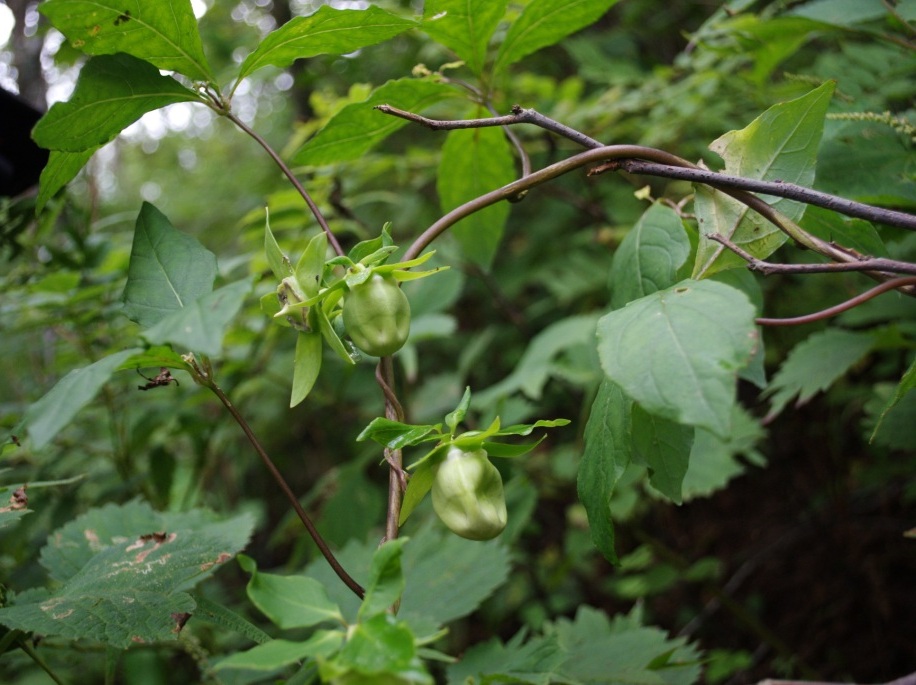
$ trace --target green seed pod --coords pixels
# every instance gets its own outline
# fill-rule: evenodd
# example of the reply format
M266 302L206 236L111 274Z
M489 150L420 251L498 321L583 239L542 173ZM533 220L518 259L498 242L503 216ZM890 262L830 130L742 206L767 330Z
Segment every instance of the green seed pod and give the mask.
M454 446L448 450L446 458L438 467L432 487L432 501L434 509L439 517L447 527L459 536L474 540L489 540L500 534L507 524L507 512L501 476L497 468L489 461L485 450L466 451Z
M356 347L367 354L378 357L391 355L403 347L409 334L410 324L410 305L406 296L392 277L373 274L368 280L351 288L344 300L342 318L347 333Z

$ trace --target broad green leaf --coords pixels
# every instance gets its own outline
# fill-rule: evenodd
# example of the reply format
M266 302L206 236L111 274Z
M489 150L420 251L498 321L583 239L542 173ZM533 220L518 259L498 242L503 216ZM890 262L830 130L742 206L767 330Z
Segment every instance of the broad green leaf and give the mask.
M767 461L756 449L756 444L765 437L765 432L758 421L737 404L732 417L732 430L727 439L720 438L705 429L697 429L690 454L689 463L683 482L682 491L684 500L708 496L721 489L733 478L743 473L747 467L736 457L741 456L745 461L762 467Z
M813 185L818 149L823 131L824 119L836 83L829 81L801 98L773 106L742 130L729 132L712 143L709 148L719 154L725 162L724 173L747 178L786 182L807 186ZM720 270L743 265L743 260L720 244L705 237L714 233L725 236L757 258L766 258L787 240L787 235L744 205L721 192L700 185L697 190L695 209L701 237L693 272L695 279L707 276ZM779 197L770 205L792 221L798 221L804 213L805 204Z
M251 575L247 588L248 597L256 607L276 625L282 629L309 627L328 621L343 622L343 618L337 605L330 600L322 584L316 580L302 575L284 576L259 572L253 560L241 554L238 559L243 569Z
M402 551L406 538L386 541L373 556L369 577L365 590L365 595L358 614L358 620L366 621L377 615L382 614L392 607L402 594L405 584L401 561Z
M307 298L315 297L319 293L327 248L327 235L322 231L314 236L309 242L295 268L295 275Z
M495 127L450 131L442 148L437 181L437 189L443 214L474 198L512 182L515 178L515 170L509 143L501 129ZM488 270L497 251L510 211L509 202L499 202L458 221L451 229L467 259Z
M843 27L850 27L861 23L883 18L887 13L889 8L880 0L811 0L790 10L786 14L790 16L802 17L825 23Z
M258 644L263 644L270 641L271 636L237 613L222 605L208 599L197 593L190 593L196 605L194 613L195 621L205 621L224 629L230 630L243 636Z
M505 39L500 47L494 66L494 71L499 71L540 49L556 43L569 35L594 23L604 15L619 0L532 0L511 25Z
M610 274L611 305L616 310L631 301L673 285L677 280L677 271L685 262L690 252L690 243L680 218L674 210L659 202L650 206L635 225L627 234L615 252Z
M25 414L24 421L34 449L39 450L50 442L63 427L67 425L80 410L91 402L102 387L123 362L135 354L142 352L140 348L132 348L112 354L84 368L72 370L63 378L45 395L29 407Z
M403 565L406 583L400 606L399 616L412 625L425 625L432 630L471 613L488 597L508 579L510 567L510 555L506 546L496 540L481 542L467 540L432 527L426 527L411 540L404 550Z
M99 148L94 146L78 152L66 152L58 150L51 150L48 161L41 173L39 184L39 192L36 202L36 212L41 212L51 198L72 180Z
M213 667L214 671L237 669L256 671L274 671L282 667L294 664L308 658L329 657L338 651L345 635L342 631L317 631L308 639L302 642L279 639L271 640L244 652L238 652L217 662Z
M428 0L424 5L424 21L420 28L435 40L452 50L475 74L480 75L485 64L488 43L498 23L505 13L509 0Z
M215 80L204 55L196 19L188 0L47 0L39 5L39 9L70 41L73 47L91 55L103 55L125 53L146 61L163 70L179 72L192 80L211 82Z
M119 370L130 369L142 369L162 367L189 370L191 366L182 357L182 356L167 346L158 346L146 349L139 353L132 356L119 366Z
M365 621L357 624L347 637L347 641L341 649L334 665L346 672L351 670L362 676L386 673L395 673L411 668L416 654L414 636L405 623L399 622L389 613L380 613ZM425 679L412 682L433 684L432 679L427 675ZM360 682L360 680L351 678L349 682ZM323 676L326 664L321 664ZM404 682L394 678L390 678L394 682Z
M560 646L556 635L535 636L524 640L525 634L519 633L506 644L497 638L474 646L467 650L460 661L447 667L449 685L472 685L498 683L524 683L534 685L549 685L553 683L576 683L580 681L563 679L559 674L559 670L568 657L567 652Z
M579 469L577 482L578 496L587 513L592 540L596 547L609 562L616 564L618 560L615 548L615 539L610 507L611 496L615 487L631 460L631 418L632 402L614 382L603 380L592 406L591 411L585 430L585 449Z
M379 104L388 104L409 111L418 113L436 102L459 95L454 87L441 83L411 78L390 81L376 89L365 102L348 105L330 119L326 125L293 156L293 163L303 165L323 165L350 161L358 159L387 137L407 124L407 120L383 114L373 108Z
M303 17L295 17L265 37L256 49L245 60L240 68L239 81L258 69L270 65L286 68L297 59L308 58L323 54L346 54L389 39L417 25L415 21L403 18L374 6L370 6L366 9L335 9L325 4L314 14Z
M188 306L200 297L211 292L217 271L216 257L193 237L176 230L165 215L150 203L144 202L137 219L128 272L128 277L123 296L125 314L142 326L148 327L158 323L168 316Z
M370 439L390 449L400 449L409 445L416 444L431 433L439 433L440 425L418 425L406 424L380 417L375 419L357 436L356 441L362 441Z
M89 512L65 525L51 536L41 554L41 563L58 583L53 592L32 591L18 595L16 604L0 609L0 622L10 627L51 636L98 641L120 648L140 643L175 639L178 631L176 623L182 614L193 612L195 603L187 591L233 557L247 542L253 528L253 521L248 514L218 522L212 514L201 510L179 513L157 513L144 503L135 501L121 506L109 505Z
M676 504L682 504L682 488L694 439L695 429L646 412L640 405L633 405L632 416L633 460L645 464L648 468L650 484L662 494Z
M169 76L162 76L153 65L125 54L93 57L82 68L73 94L69 101L56 103L35 126L32 133L35 142L44 148L69 152L81 152L98 147L113 140L121 131L146 113L173 103L200 101L199 96ZM68 171L76 163L72 157L65 166Z
M544 386L551 377L563 377L564 373L563 357L569 350L584 346L593 348L596 327L599 316L595 314L584 314L561 319L553 323L532 338L521 358L510 375L489 388L475 393L476 401L480 406L487 406L504 397L520 391L530 399L537 400L541 398Z
M143 332L143 337L152 344L164 344L168 343L180 348L210 356L219 356L227 328L240 309L251 288L251 283L245 279L225 286L192 302L181 309L165 317L156 324Z
M851 219L829 210L811 205L806 211L801 225L803 229L828 242L833 242L855 250L861 254L876 257L888 257L887 249L878 233L872 224L860 219Z
M878 417L875 427L870 437L869 442L873 442L879 430L884 419L891 410L911 391L916 387L916 358L904 374L896 388L892 397L890 398Z
M764 394L770 398L769 418L776 417L797 394L796 406L804 404L816 394L827 389L872 350L876 341L872 335L833 328L813 334L793 348Z
M322 337L319 331L300 332L297 338L294 361L292 388L290 407L295 407L305 399L311 390L320 372L322 361Z
M604 316L598 323L598 350L604 373L647 411L683 424L705 427L722 437L728 435L732 410L736 400L736 373L748 363L757 341L753 306L742 292L718 282L686 280L670 288L642 298Z

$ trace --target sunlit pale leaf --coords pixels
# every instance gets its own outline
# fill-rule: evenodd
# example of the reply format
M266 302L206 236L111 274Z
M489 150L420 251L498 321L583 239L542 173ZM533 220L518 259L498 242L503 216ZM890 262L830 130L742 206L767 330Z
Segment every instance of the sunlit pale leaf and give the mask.
M176 71L193 80L214 81L212 73L204 55L195 17L189 0L47 0L39 5L39 9L69 40L76 49L94 55L125 53L147 61L164 70Z
M324 5L312 15L294 18L265 37L254 52L248 55L240 69L240 79L265 66L271 65L281 67L289 66L297 59L312 57L323 54L346 54L389 39L417 25L414 20L403 18L372 5L363 10L351 9L335 9L328 5Z
M139 347L121 351L105 357L89 366L71 371L62 379L45 395L28 408L24 420L34 449L40 449L50 442L63 427L67 425L80 410L91 402L102 387L125 360L142 351Z
M725 162L724 173L749 178L811 186L826 113L835 85L832 81L797 99L773 106L742 130L729 132L712 143L709 148L719 154ZM701 237L699 242L693 277L704 277L722 269L743 265L743 260L720 244L704 237L714 233L725 236L757 258L766 258L788 239L786 234L738 201L723 193L701 186L697 191L695 209ZM771 206L793 221L799 220L805 211L805 203L779 198L772 198Z
M757 333L754 323L755 310L745 294L731 287L714 281L688 281L635 301L603 317L598 323L599 355L606 375L649 412L685 424L705 427L717 434L725 436L729 432L731 412L736 400L737 371L748 364L756 343Z
M585 450L579 467L577 488L579 498L587 513L592 540L598 550L612 563L617 563L613 523L611 519L610 500L615 486L631 461L631 420L632 402L614 382L604 380L592 405L591 412L585 430Z
M156 324L167 316L188 306L198 298L211 292L217 269L216 257L193 237L176 230L165 216L152 204L144 203L138 216L123 299L125 312L129 318L146 327Z
M519 61L528 55L544 47L555 44L567 36L594 23L619 0L532 0L511 25L497 55L494 70L499 70Z
M295 154L292 161L297 164L308 165L319 165L330 164L358 159L391 134L407 124L406 120L381 113L372 108L381 104L388 104L409 111L418 113L435 103L458 94L454 87L441 83L411 78L390 81L376 89L365 102L347 105L339 112L311 139Z
M475 74L480 74L485 62L488 43L499 21L505 13L508 0L428 0L424 5L424 22L420 28L436 41L451 49Z
M98 147L114 139L124 129L146 113L176 102L199 101L199 96L170 77L161 75L153 65L125 54L95 56L85 64L80 73L75 90L69 101L55 103L33 130L33 139L43 148L72 152L79 152ZM75 163L75 158L70 158L64 166L70 171Z

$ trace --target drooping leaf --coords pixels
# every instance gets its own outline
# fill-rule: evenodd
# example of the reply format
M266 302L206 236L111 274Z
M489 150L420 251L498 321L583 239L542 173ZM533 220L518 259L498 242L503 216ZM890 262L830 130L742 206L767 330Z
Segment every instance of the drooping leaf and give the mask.
M236 653L219 661L212 666L214 671L230 670L271 671L297 663L308 658L326 658L338 651L343 641L344 635L343 631L318 630L306 641L295 641L280 639L271 640L246 651Z
M402 503L398 525L401 526L406 522L408 518L430 490L434 481L435 473L434 464L431 460L419 465L411 475Z
M585 430L585 449L579 469L577 482L578 496L587 513L592 540L598 550L612 563L617 563L613 523L610 516L610 500L615 486L631 461L631 416L632 402L614 382L603 380L592 406L591 411Z
M270 229L269 216L265 218L265 253L268 263L275 278L281 280L294 275L294 269L288 257L281 249L271 229Z
M41 173L39 183L39 192L36 202L36 212L41 212L51 198L72 180L99 148L94 146L78 152L66 152L58 150L51 150L48 162Z
M642 298L604 316L598 323L599 355L604 373L647 411L683 424L705 427L718 435L726 436L730 428L731 412L736 400L736 379L738 370L747 365L756 344L757 332L754 322L755 309L742 292L718 282L686 280L668 289Z
M798 394L797 405L803 404L819 392L825 390L870 352L875 344L875 338L869 334L833 328L813 334L793 349L771 382L764 395L771 397L768 417L775 417Z
M634 405L632 413L632 432L634 453L634 460L638 457L639 461L648 467L650 484L676 504L682 503L682 488L694 439L695 429L647 412L639 405Z
M126 284L123 297L125 314L145 328L157 324L167 316L188 306L200 297L211 292L217 270L216 257L193 237L176 230L165 215L150 203L144 202L137 219Z
M740 131L731 131L712 143L709 148L719 154L725 162L724 173L743 177L811 186L826 113L835 85L831 80L800 98L773 106ZM720 244L705 237L714 233L722 234L757 258L766 258L788 239L786 234L741 203L719 191L701 185L697 190L695 209L701 237L692 276L699 278L710 275L716 271L745 264L743 260ZM792 221L798 221L806 210L803 203L783 198L775 198L769 204Z
M284 576L260 572L253 560L241 554L238 559L241 566L251 577L247 586L247 594L252 603L277 626L283 629L310 627L327 621L342 622L343 618L337 605L330 600L322 584L315 579L302 575L294 575Z
M170 344L188 350L211 356L219 355L227 328L240 309L252 285L247 279L230 284L197 299L162 319L152 327L143 332L144 338L152 344Z
M34 449L40 449L49 443L63 427L67 425L80 410L91 402L102 387L123 362L135 354L142 352L141 348L132 348L109 355L84 368L72 370L63 378L45 395L29 407L25 414L24 421Z
M386 612L400 597L404 590L405 584L401 561L402 551L406 538L400 538L383 543L373 556L364 598L358 614L358 620L365 621L376 615Z
M294 407L301 403L309 394L320 372L322 361L322 334L316 330L311 332L300 332L297 338L294 360L294 365L290 408Z
M494 66L494 71L499 71L540 49L556 43L569 35L594 23L610 9L619 0L532 0L512 24L499 50Z
M135 501L121 506L109 505L89 512L65 525L51 536L41 554L41 563L60 584L52 591L32 591L18 595L14 605L0 609L0 623L13 628L72 639L99 641L121 649L133 644L174 639L179 631L177 624L182 615L193 611L195 603L187 591L233 557L247 543L254 522L248 514L218 522L210 512L198 510L182 513L157 513L144 503Z
M515 172L510 146L501 129L495 127L450 131L443 146L437 181L437 189L443 214L468 201L513 181ZM510 211L509 203L501 202L474 213L455 224L452 231L459 243L466 258L488 270L498 248Z
M892 409L911 391L916 387L916 358L910 366L901 379L892 396L882 410L880 414L870 437L869 442L873 442L882 425L883 420Z
M293 163L303 165L322 165L357 160L387 137L407 124L406 120L384 114L374 109L376 105L387 104L409 111L418 113L435 103L457 95L457 91L450 85L411 78L405 78L390 81L376 89L364 102L347 105L339 112L293 156Z
M157 68L147 62L125 54L94 56L82 68L73 94L69 101L56 103L36 125L32 133L34 140L43 148L71 152L81 152L98 147L113 140L121 131L146 113L173 103L200 101L199 96L169 76L162 76ZM66 165L68 172L75 163L75 158L71 158Z
M105 55L124 53L148 62L163 70L179 72L192 80L214 82L214 77L204 55L196 20L190 3L185 0L47 0L39 5L39 10L70 40L72 47L92 55Z
M610 278L611 304L614 309L618 309L631 301L673 285L677 280L677 271L685 262L690 252L690 243L680 218L674 210L658 201L650 206L626 236L614 254Z
M420 28L436 41L446 46L465 62L470 70L479 76L482 71L486 60L487 46L498 23L505 13L508 0L429 0L424 5L424 21Z
M242 63L239 74L239 80L259 69L269 65L287 67L296 60L324 54L346 54L389 39L417 25L415 21L401 17L371 5L365 9L336 9L328 5L322 5L313 15L295 17L265 37L258 46Z

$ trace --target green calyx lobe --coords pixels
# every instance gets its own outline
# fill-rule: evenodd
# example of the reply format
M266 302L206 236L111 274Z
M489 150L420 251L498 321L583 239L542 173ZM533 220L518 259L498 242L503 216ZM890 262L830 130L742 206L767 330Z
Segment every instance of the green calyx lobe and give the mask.
M486 450L480 449L466 451L452 445L442 463L438 465L431 491L433 507L439 517L448 528L461 537L479 541L492 539L502 532L507 523L507 512L501 475L496 467L490 462Z
M378 357L388 356L400 350L408 338L410 327L410 306L407 298L393 277L374 273L365 281L351 287L344 301L342 318L346 332L356 347L367 354Z

